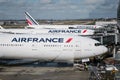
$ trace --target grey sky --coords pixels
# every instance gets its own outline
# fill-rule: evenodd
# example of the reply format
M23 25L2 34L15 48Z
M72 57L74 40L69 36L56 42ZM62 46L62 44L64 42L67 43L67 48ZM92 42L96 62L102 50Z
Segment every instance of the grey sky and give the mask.
M24 12L27 11L36 19L78 19L95 18L99 18L116 17L117 12L118 0L0 0L0 19L25 19Z

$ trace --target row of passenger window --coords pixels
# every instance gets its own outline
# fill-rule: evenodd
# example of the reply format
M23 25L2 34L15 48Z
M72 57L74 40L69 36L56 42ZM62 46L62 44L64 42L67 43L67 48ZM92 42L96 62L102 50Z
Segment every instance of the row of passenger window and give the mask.
M0 46L24 46L21 44L0 44Z
M0 44L0 46L23 46L23 44ZM44 45L44 47L61 47L63 45ZM64 47L75 47L72 45L64 45ZM77 47L77 46L76 45L76 47Z
M44 45L44 47L61 47L63 45ZM64 47L73 47L73 45L64 45Z

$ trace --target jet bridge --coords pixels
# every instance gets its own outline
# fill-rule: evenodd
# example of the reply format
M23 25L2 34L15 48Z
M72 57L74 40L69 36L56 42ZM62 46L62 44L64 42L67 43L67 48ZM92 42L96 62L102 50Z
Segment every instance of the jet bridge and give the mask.
M109 74L109 71L103 70L105 69L101 70L97 70L96 68L98 67L90 67L89 72L90 70L90 80L105 80L105 78L113 80L120 80L120 31L117 27L117 25L109 25L107 26L103 27L105 28L97 29L95 31L95 35L91 36L90 37L95 39L101 42L101 44L102 44L108 47L108 54L112 54L112 56L114 60L114 64L111 65L115 66L118 70L119 71L114 70L110 71L110 74L112 73L111 72L114 72L113 75L110 75L113 77L113 79L109 78L111 76L107 74ZM105 75L105 77L102 75L103 74ZM106 69L106 66L102 66L105 67ZM102 73L103 72L104 72L106 73Z
M96 29L95 30L95 34L92 36L91 37L99 41L103 44L108 45L112 43L113 44L118 44L120 42L119 37L119 32L116 25L110 25L106 26L104 28Z

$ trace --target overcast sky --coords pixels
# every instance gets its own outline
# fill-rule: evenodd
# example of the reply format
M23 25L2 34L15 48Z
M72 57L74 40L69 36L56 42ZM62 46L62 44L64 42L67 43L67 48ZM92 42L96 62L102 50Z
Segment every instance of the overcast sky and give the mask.
M0 20L3 19L25 19L25 17L24 12L26 11L30 13L35 19L79 19L96 18L108 18L110 17L115 18L117 16L117 12L118 0L0 0Z

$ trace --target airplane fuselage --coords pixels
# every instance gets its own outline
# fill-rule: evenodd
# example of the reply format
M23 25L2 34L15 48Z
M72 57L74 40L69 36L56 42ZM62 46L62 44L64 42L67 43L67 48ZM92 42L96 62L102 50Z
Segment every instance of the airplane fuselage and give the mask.
M107 48L106 47L102 45L97 46L95 45L100 43L99 42L95 40L88 38L78 36L62 35L50 35L46 34L42 35L29 35L31 34L26 35L20 34L22 35L14 34L2 34L4 35L0 35L0 58L5 58L22 59L37 59L45 61L62 61L60 62L69 61L73 61L75 59L80 59L94 56L102 54L106 52L107 50Z
M94 30L84 29L0 29L0 33L9 33L13 34L11 33L16 34L41 34L45 33L52 34L65 34L78 35L93 35L94 34Z
M52 25L46 24L44 25L30 25L26 27L29 28L37 29L46 28L50 28L61 29L59 28L64 29L92 29L93 30L98 28L102 28L102 26L94 25Z

